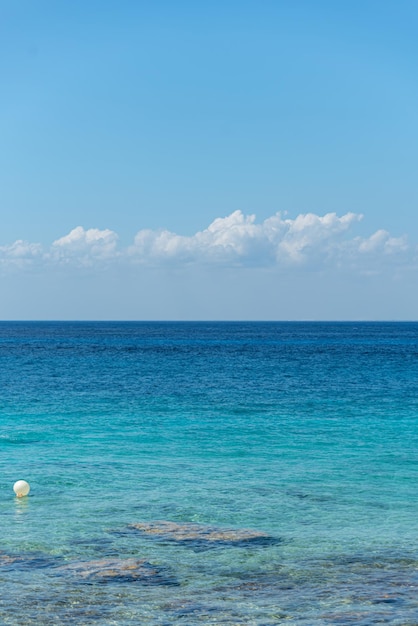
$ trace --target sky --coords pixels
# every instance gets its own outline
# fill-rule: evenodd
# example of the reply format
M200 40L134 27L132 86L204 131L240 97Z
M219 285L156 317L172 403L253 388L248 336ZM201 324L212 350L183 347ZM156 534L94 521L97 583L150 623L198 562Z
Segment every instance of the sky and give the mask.
M0 319L181 320L418 320L418 78L418 4L413 0L315 0L215 0L206 3L187 0L71 0L0 0Z

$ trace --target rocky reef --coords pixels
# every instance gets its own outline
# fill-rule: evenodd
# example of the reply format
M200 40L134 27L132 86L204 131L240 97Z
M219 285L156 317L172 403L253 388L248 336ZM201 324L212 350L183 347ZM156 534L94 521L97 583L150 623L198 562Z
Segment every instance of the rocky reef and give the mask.
M104 558L96 560L71 562L56 568L55 573L71 575L81 580L100 582L130 582L137 581L142 584L155 585L177 584L175 580L165 569L152 565L143 559L127 558Z
M211 547L218 545L242 546L257 545L270 545L280 542L280 540L264 532L250 529L240 529L222 528L214 526L190 522L179 523L175 522L158 520L158 521L131 524L129 528L138 532L147 537L182 544L197 545Z

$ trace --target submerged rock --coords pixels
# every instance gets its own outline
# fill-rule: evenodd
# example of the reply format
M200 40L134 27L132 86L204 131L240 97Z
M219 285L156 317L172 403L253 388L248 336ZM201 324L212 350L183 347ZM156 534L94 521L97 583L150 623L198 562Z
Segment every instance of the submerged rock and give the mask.
M25 560L21 557L16 555L9 555L4 553L0 553L0 567L10 567L10 566L15 564L16 563L21 563Z
M56 572L63 574L69 574L74 576L81 580L101 582L140 582L141 584L156 585L168 585L176 584L176 580L161 568L152 565L143 559L127 558L106 558L104 559L74 562L67 564L56 569Z
M18 569L41 569L51 567L56 565L58 560L56 557L51 557L42 553L22 554L8 554L0 551L0 568L4 568L9 570Z
M183 523L179 523L168 521L155 521L153 522L147 522L131 524L129 528L133 529L148 537L179 543L205 545L208 547L219 545L243 546L250 545L270 545L281 541L263 532L249 529L225 529L209 525L187 522Z

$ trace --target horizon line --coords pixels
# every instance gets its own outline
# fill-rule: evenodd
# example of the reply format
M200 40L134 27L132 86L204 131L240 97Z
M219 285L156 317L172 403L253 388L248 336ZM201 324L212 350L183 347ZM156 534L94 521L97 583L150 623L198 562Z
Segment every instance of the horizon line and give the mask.
M355 323L418 323L418 319L319 319L222 319L110 319L77 318L59 319L30 319L18 318L16 319L0 319L0 324L5 323L197 323L260 323Z

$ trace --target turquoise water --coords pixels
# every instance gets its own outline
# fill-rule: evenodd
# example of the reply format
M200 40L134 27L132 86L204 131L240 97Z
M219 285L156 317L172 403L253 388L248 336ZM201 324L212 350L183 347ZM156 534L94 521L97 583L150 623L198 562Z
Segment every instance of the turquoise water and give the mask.
M418 323L5 323L0 323L0 516L1 524L0 565L0 624L182 624L269 625L278 624L418 624ZM139 533L130 525L160 520L233 530L250 529L267 534L266 542L208 542ZM82 577L78 569L99 561L143 558L159 575L150 581L126 576ZM32 484L28 498L16 499L11 486L22 477Z

